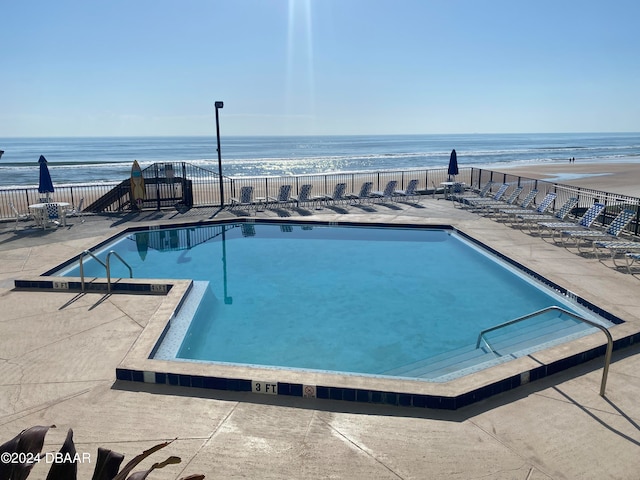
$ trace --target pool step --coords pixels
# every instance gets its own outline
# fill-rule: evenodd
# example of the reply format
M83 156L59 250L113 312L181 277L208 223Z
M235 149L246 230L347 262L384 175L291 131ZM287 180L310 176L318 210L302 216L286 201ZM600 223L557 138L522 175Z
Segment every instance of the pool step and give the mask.
M556 316L525 325L515 331L510 330L488 337L492 351L482 341L479 349L472 345L468 346L392 369L383 373L387 375L445 381L448 376L461 374L465 369L471 371L486 367L488 363L499 363L528 354L543 348L591 333L594 329L560 316Z
M494 360L500 356L481 348L476 349L475 346L467 346L458 349L412 363L384 372L384 375L398 376L416 378L435 378L443 374L457 371L473 365L477 365L483 363Z
M543 347L547 347L549 343L558 343L559 340L566 341L572 337L581 336L596 331L593 327L580 323L567 321L559 325L550 321L526 331L521 331L514 335L510 336L506 335L491 341L491 346L494 351L502 355L508 355L521 356L534 350L538 350Z

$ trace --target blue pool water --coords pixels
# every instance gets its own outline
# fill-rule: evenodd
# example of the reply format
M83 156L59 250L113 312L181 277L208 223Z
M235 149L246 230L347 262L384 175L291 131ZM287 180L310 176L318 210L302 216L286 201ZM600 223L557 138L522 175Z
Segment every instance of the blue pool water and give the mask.
M474 345L481 330L556 304L593 320L593 315L495 258L451 229L388 228L258 224L245 223L138 232L128 235L103 248L97 255L104 258L108 251L116 251L131 265L135 278L194 279L201 287L201 300L176 349L176 357L182 359L362 373L419 376L420 368L404 368ZM589 329L567 316L546 316L520 326L523 331L563 329L568 322L572 333ZM104 267L88 259L85 264L85 276L105 277ZM114 262L111 277L128 277L126 267ZM79 276L77 267L63 272L67 276Z

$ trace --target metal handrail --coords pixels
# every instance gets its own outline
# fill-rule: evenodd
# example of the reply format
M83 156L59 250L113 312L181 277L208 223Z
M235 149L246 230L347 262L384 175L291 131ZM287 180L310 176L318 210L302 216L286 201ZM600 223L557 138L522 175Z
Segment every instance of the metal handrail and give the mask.
M106 268L107 268L107 265L89 250L84 250L81 254L79 258L79 268L81 280L81 291L85 293L85 280L83 262L85 255L89 255Z
M107 277L107 285L108 293L111 293L111 282L110 263L110 259L111 255L115 255L129 270L130 278L133 278L133 272L130 266L117 252L113 251L109 252L106 258L106 263L104 262L89 250L84 250L81 254L79 258L79 266L81 281L81 291L85 293L85 278L84 273L83 260L86 255L90 256L98 262L105 268Z
M492 352L493 352L489 343L484 337L485 334L490 332L540 315L552 310L559 311L577 320L599 329L607 336L607 347L605 355L605 361L600 391L600 395L604 397L609 368L611 361L613 346L613 340L611 335L607 328L593 321L589 320L557 306L551 306L532 313L506 322L483 330L479 334L476 345L478 349L482 339Z
M117 252L112 250L107 254L106 261L107 282L108 288L108 292L111 293L111 285L110 262L110 256L114 255L128 268L130 276L129 278L133 278L133 272L130 266Z

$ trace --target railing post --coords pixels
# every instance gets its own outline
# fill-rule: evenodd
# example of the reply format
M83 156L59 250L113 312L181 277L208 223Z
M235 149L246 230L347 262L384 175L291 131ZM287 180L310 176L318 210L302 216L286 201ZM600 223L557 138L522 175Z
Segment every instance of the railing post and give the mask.
M159 172L158 163L154 163L155 187L156 185L156 198L157 210L160 210L160 197L159 176Z
M640 199L638 199L636 203L636 218L635 222L634 235L637 236L639 231L640 217Z

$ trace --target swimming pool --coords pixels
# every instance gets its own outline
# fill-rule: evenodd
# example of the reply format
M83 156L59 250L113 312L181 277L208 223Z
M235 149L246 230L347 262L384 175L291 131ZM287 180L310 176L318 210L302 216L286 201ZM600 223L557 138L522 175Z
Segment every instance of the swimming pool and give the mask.
M489 342L501 344L501 352L475 345L482 330L555 304L607 326L606 321L578 304L567 295L536 280L452 228L404 228L294 224L267 224L241 223L195 227L143 230L117 239L95 252L101 259L114 250L130 264L137 278L182 278L196 280L189 306L171 322L171 327L154 353L157 359L251 365L445 381L594 331L565 314L550 313L490 335ZM104 267L88 259L85 264L85 276L104 276ZM112 277L129 276L124 266L113 264ZM65 276L78 276L77 266L63 271Z

